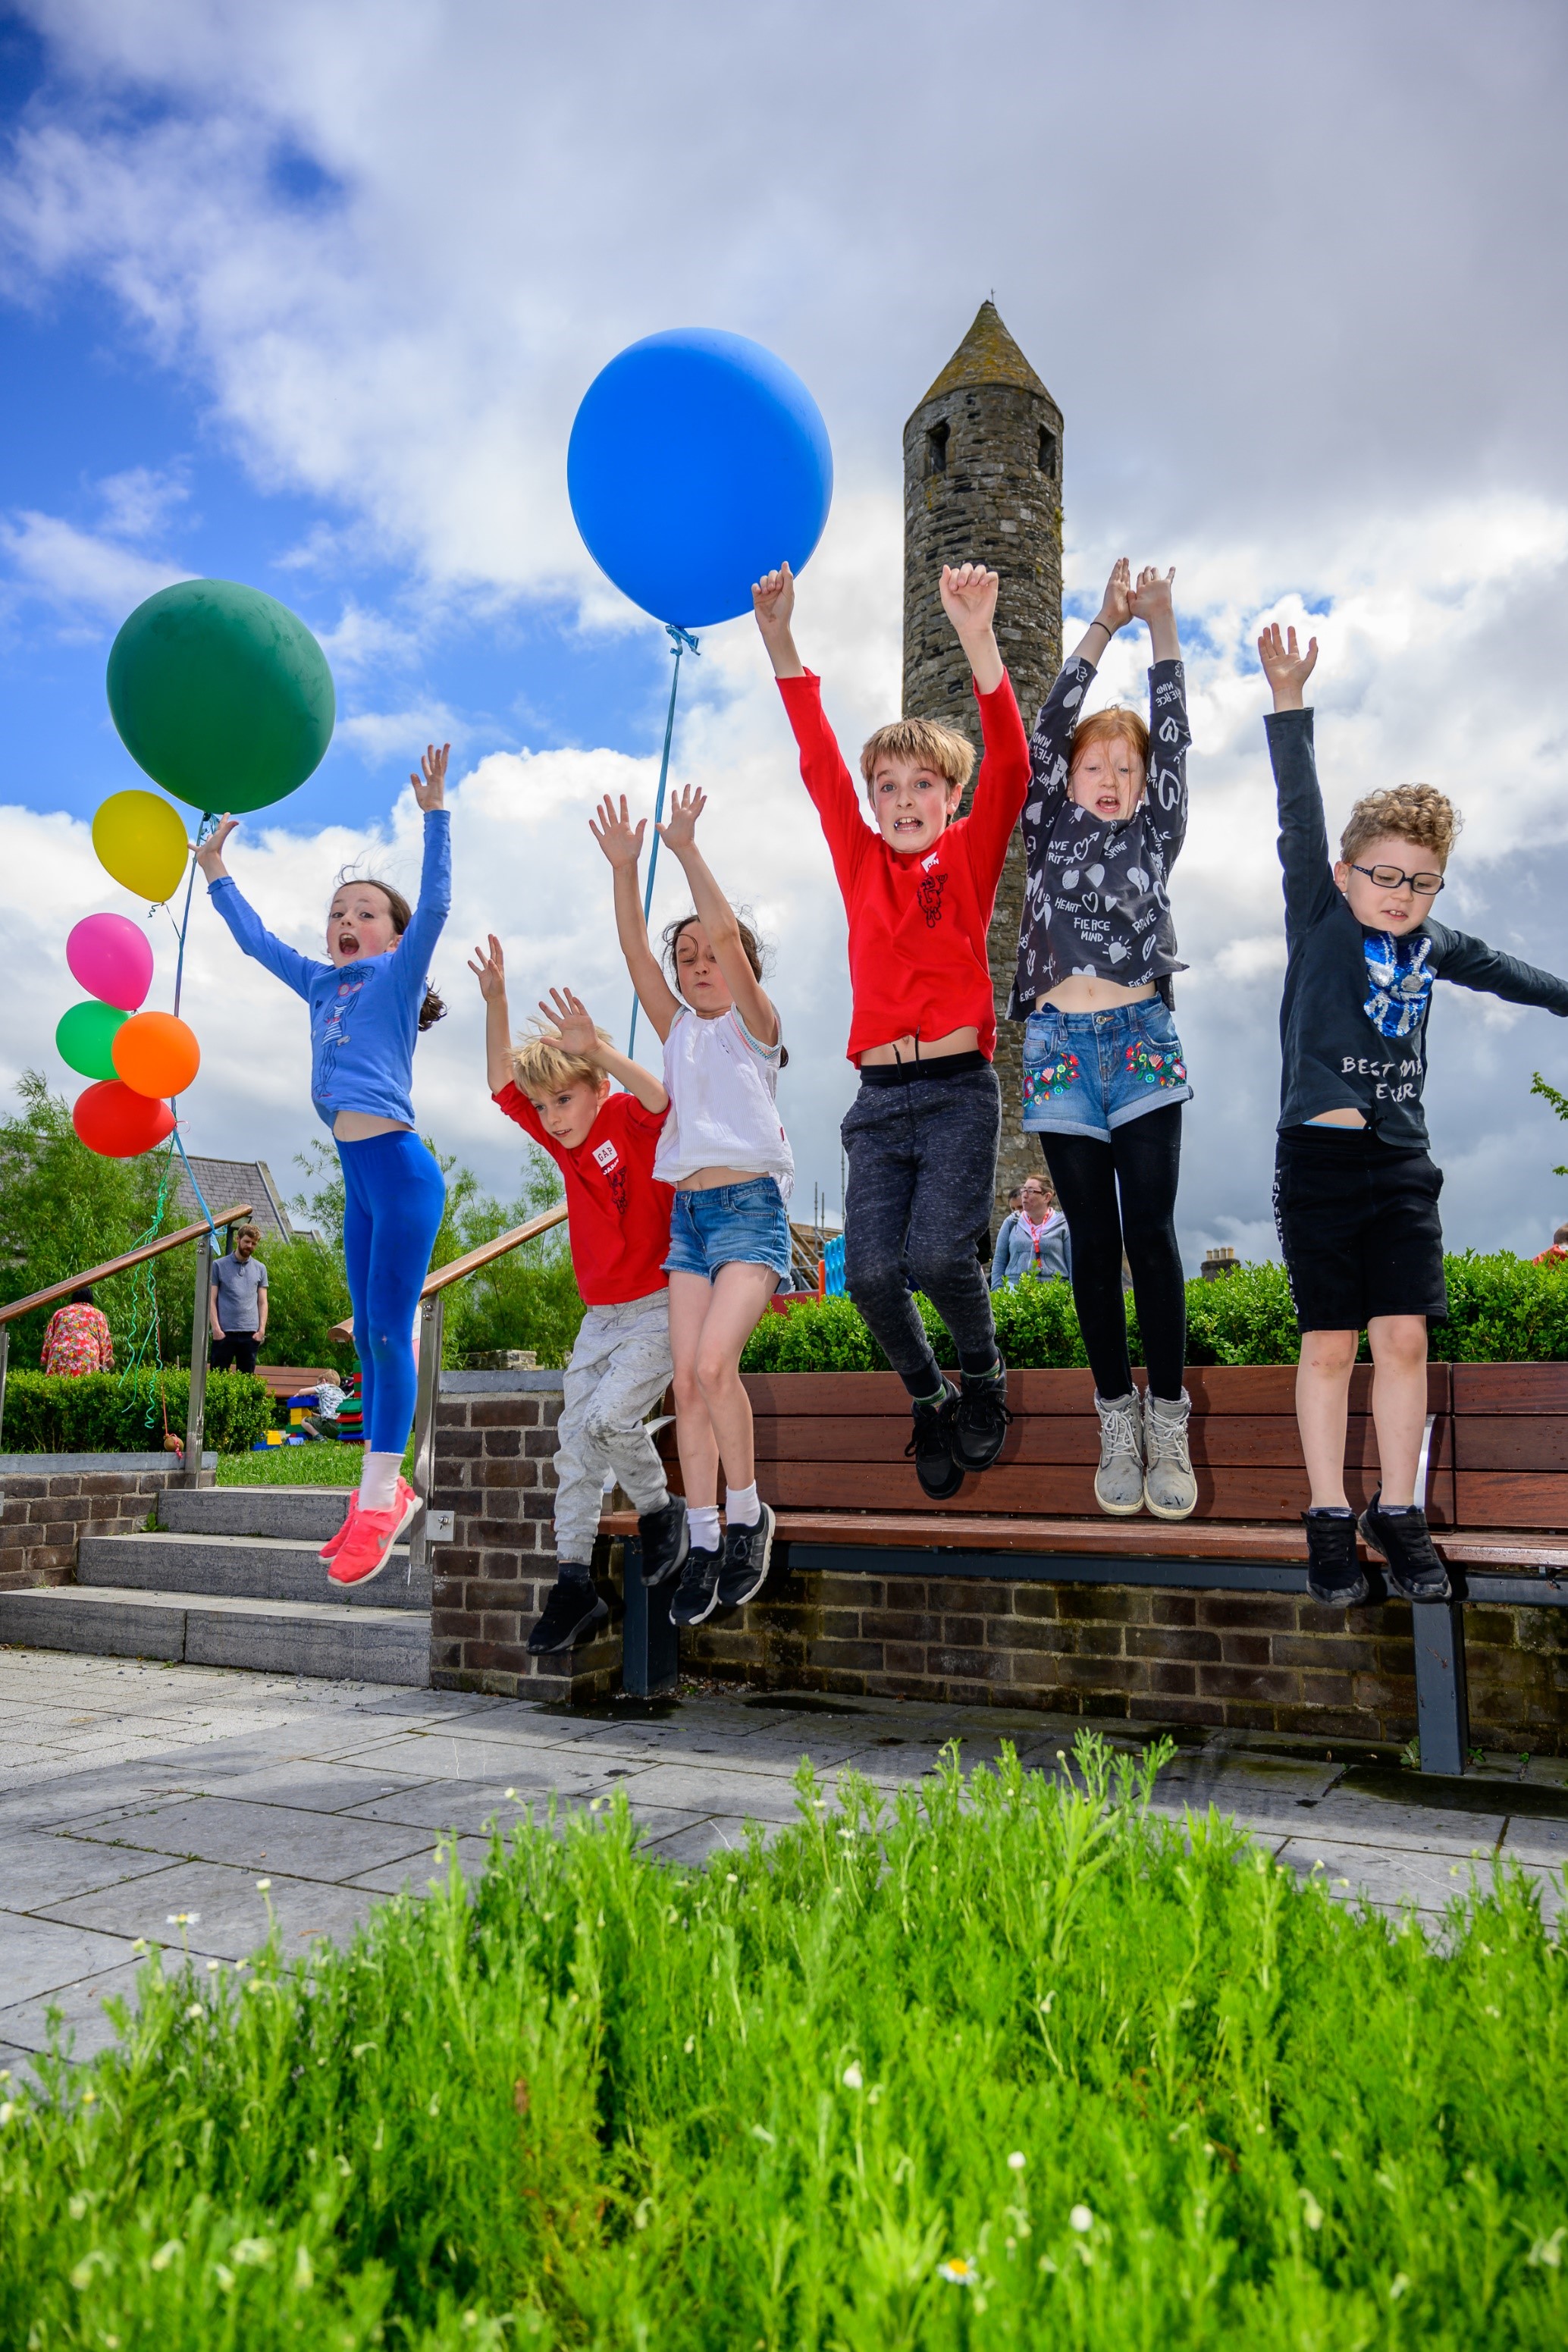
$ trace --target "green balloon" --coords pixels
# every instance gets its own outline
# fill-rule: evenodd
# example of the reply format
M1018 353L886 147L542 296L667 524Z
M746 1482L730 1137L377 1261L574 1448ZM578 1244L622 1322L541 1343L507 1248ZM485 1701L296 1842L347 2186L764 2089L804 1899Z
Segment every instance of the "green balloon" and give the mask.
M68 1067L94 1080L115 1080L119 1075L111 1055L114 1035L129 1016L125 1012L98 1000L88 1000L70 1007L61 1018L56 1031L56 1048Z
M297 614L264 592L222 580L190 580L158 592L132 612L116 635L108 664L108 698L117 731L136 762L170 793L199 811L244 813L266 806L290 793L311 774L326 752L335 720L332 677L320 645Z

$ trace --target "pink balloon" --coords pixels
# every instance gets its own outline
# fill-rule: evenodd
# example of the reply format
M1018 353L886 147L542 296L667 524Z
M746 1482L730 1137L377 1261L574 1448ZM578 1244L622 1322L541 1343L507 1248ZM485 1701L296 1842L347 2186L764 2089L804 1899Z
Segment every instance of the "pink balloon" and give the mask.
M72 929L67 940L67 962L75 980L91 995L119 1009L132 1013L143 1003L153 980L153 956L147 934L126 918L113 913L100 913L82 919Z

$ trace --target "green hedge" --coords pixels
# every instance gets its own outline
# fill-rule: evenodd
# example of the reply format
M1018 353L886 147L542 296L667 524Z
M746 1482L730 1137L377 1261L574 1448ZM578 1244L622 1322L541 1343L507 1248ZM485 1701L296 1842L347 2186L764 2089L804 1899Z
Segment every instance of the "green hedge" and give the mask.
M1445 1258L1450 1316L1431 1327L1430 1353L1436 1361L1568 1360L1568 1266L1542 1267L1507 1254L1458 1253ZM1187 1361L1191 1364L1283 1364L1296 1362L1299 1343L1288 1282L1280 1264L1246 1265L1213 1282L1189 1281ZM887 1370L886 1359L849 1299L837 1297L764 1317L742 1357L747 1371ZM1068 1284L1026 1277L994 1298L999 1342L1008 1364L1020 1369L1083 1366L1087 1361ZM957 1362L952 1340L927 1299L917 1299L939 1363L951 1370ZM1135 1307L1130 1293L1126 1300L1131 1360L1142 1362Z
M0 1454L155 1452L163 1450L165 1428L184 1440L189 1400L189 1370L168 1369L123 1380L111 1372L70 1377L24 1371L12 1373L6 1385L0 1434ZM272 1423L274 1407L264 1381L246 1373L225 1371L208 1375L204 1428L205 1448L231 1454L247 1452Z

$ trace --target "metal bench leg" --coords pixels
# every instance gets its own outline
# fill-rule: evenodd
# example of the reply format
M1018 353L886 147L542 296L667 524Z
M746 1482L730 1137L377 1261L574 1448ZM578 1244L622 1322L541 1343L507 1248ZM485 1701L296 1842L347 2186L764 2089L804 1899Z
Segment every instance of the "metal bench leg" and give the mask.
M668 1614L672 1587L665 1586L649 1592L642 1582L640 1542L628 1538L623 1547L624 1619L623 1640L623 1685L627 1694L645 1699L674 1693L679 1675L679 1633Z
M1464 1773L1470 1748L1462 1606L1457 1600L1440 1603L1416 1603L1412 1606L1421 1772L1455 1776Z

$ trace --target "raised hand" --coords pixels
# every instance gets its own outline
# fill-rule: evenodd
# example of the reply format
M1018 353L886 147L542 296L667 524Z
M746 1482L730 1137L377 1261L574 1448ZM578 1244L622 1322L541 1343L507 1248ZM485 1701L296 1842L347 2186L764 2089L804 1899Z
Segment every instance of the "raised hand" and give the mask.
M1304 654L1300 649L1294 626L1282 633L1278 622L1266 626L1258 641L1259 661L1272 690L1276 711L1301 709L1304 688L1315 667L1318 652L1316 637L1310 639Z
M225 875L222 853L228 838L238 826L239 819L226 814L216 829L202 842L196 853L196 864L209 882Z
M943 565L939 590L945 613L962 637L993 626L999 586L999 576L982 564L968 562L956 567Z
M1173 609L1173 566L1163 577L1155 566L1145 566L1140 572L1131 591L1129 604L1131 616L1152 625L1155 618L1171 615Z
M410 781L417 803L422 812L444 807L444 788L450 744L437 748L428 744L421 761L421 775L411 775Z
M555 1040L565 1053L593 1061L597 1058L601 1045L594 1021L580 999L570 990L550 989L550 1002L540 1001L539 1013L555 1034Z
M667 822L658 827L659 837L674 854L694 845L696 824L706 805L706 795L700 786L681 787L669 803L670 813Z
M792 620L795 602L795 580L790 567L786 562L752 585L753 607L759 627L765 639L772 633L787 632Z
M1106 584L1099 617L1110 634L1113 635L1128 625L1133 614L1131 578L1129 559L1121 556L1113 565Z
M639 820L634 827L629 819L627 801L625 795L620 796L618 813L612 796L606 793L599 808L588 820L590 830L602 853L612 866L636 867L639 859L647 820Z
M506 991L503 951L498 938L491 933L488 941L488 954L484 947L477 947L468 967L478 977L482 995L487 1003L504 999Z

